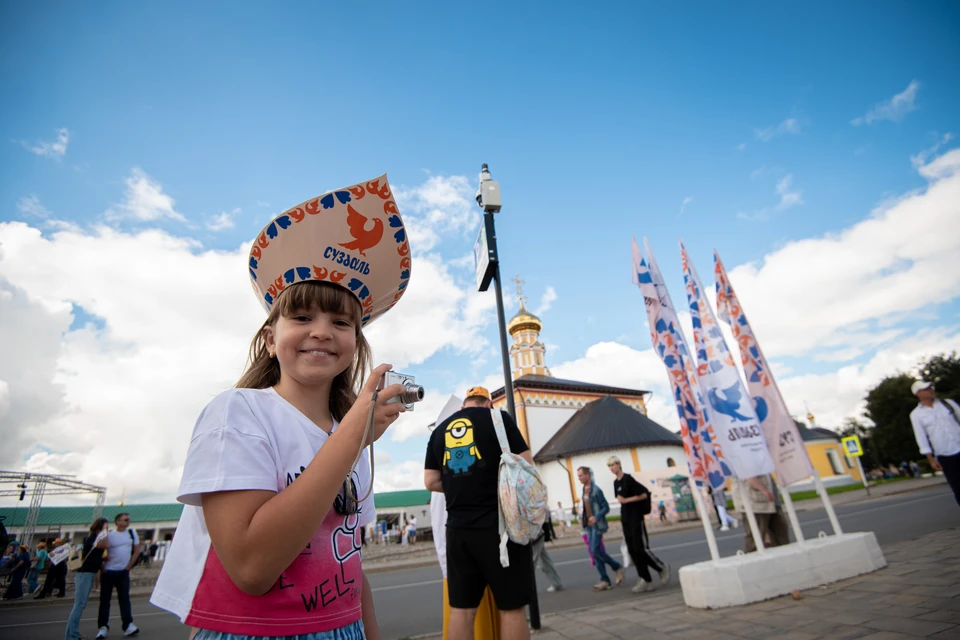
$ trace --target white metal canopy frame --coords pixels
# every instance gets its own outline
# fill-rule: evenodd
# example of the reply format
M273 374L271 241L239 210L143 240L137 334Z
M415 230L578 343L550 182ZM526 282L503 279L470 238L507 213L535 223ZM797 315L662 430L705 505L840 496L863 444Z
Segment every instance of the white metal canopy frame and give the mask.
M24 541L31 541L36 530L41 505L44 496L89 493L96 493L96 501L91 518L91 522L101 516L105 499L106 487L89 484L76 480L75 476L8 471L0 470L0 485L17 484L15 489L0 489L0 497L15 496L25 496L26 490L31 489L31 498L29 508L20 539Z

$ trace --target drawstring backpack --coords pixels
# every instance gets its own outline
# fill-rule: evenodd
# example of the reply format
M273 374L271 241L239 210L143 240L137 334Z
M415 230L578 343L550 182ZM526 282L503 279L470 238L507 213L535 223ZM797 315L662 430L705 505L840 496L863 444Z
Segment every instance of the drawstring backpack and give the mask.
M507 548L508 539L520 545L529 544L539 536L547 514L547 491L535 467L520 456L511 452L505 431L500 410L492 408L491 413L497 437L502 451L499 464L498 477L498 501L500 546L500 562L503 567L509 567L509 558Z

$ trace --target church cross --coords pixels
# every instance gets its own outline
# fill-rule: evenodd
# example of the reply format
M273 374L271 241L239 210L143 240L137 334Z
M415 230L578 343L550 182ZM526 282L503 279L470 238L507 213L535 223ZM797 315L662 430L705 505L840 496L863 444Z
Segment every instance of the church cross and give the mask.
M525 308L526 299L523 293L522 286L524 283L524 281L520 279L519 274L517 274L514 279L517 286L517 292L520 304L521 309Z

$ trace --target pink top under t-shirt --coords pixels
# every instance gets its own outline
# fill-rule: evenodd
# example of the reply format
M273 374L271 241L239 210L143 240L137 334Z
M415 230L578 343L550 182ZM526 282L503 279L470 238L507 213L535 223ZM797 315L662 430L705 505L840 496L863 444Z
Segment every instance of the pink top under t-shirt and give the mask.
M331 505L323 523L310 542L267 593L257 597L242 592L227 575L210 541L199 500L203 493L230 490L252 489L280 491L297 479L329 436L272 390L233 389L218 396L201 413L188 452L178 498L186 504L173 542L150 602L177 614L186 625L241 635L292 635L334 630L361 619L362 570L360 528L375 519L372 493L361 505L361 513L348 516L338 515ZM361 498L370 483L368 456L363 455L353 477ZM285 523L277 522L278 533Z

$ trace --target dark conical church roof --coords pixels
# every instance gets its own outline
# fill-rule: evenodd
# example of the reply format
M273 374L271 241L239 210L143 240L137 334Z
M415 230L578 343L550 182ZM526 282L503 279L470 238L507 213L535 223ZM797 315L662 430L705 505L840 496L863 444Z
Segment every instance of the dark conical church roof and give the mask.
M540 462L550 461L568 456L595 451L640 446L665 445L683 445L680 437L612 396L606 396L584 406L572 416L535 456L535 461Z

